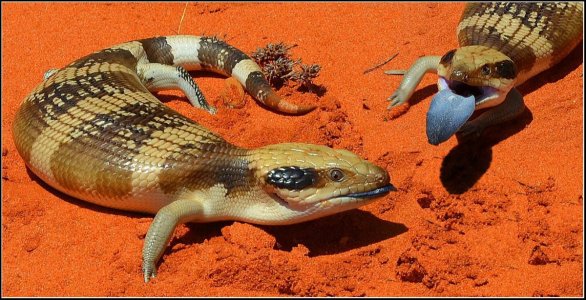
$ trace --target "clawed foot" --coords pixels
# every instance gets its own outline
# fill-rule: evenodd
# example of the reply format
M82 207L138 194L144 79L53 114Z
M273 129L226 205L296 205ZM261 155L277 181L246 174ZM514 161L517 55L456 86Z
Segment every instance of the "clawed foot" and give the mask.
M212 106L208 106L204 108L207 112L208 111L211 115L215 115L217 112L217 108Z
M149 279L155 278L156 276L156 268L155 263L151 263L143 262L143 266L142 269L144 277L144 282L147 283L151 280Z
M391 95L391 96L386 99L390 102L387 108L389 110L396 106L397 106L403 103L407 100L407 94L403 89L399 88ZM403 75L408 71L404 70L388 70L384 72L384 73L388 75Z
M399 88L389 97L386 99L390 102L387 108L388 110L392 109L392 108L402 104L407 100L407 93L403 90Z
M417 59L415 63L407 70L391 70L385 71L385 74L392 75L403 75L403 78L399 87L388 99L390 102L388 109L390 109L406 102L410 98L417 86L421 81L424 75L429 72L436 73L441 57L439 56L425 56Z

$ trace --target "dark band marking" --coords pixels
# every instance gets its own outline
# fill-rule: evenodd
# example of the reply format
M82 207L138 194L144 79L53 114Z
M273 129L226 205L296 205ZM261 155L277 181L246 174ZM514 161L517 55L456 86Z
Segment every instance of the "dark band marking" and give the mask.
M204 64L223 71L230 76L234 67L241 61L247 59L251 59L246 54L221 40L213 37L202 37L200 41L200 47L198 51L198 59ZM219 61L223 61L223 67L219 66Z
M50 158L52 171L56 181L69 190L84 193L94 183L99 194L111 197L121 197L129 195L132 191L132 175L135 170L134 166L138 163L132 159L138 152L142 143L149 138L154 129L136 126L142 121L147 121L163 114L161 110L154 107L149 107L152 103L139 103L132 105L126 106L117 112L102 114L96 114L92 120L81 123L69 135L72 140L61 145ZM83 168L73 165L73 162L84 162ZM125 141L131 140L135 146L130 147Z
M171 51L172 47L168 43L165 37L155 37L157 38L152 38L140 40L138 41L141 43L150 63L159 63L169 65L173 65L174 57Z
M20 154L26 162L30 162L30 154L33 145L44 128L48 127L48 124L44 121L38 108L32 101L24 101L17 113L13 126L14 141Z
M120 64L125 66L133 70L136 69L137 60L131 52L127 50L121 49L111 49L109 48L90 54L75 61L71 63L68 67L82 68L92 66L96 64L106 63L115 64Z
M106 96L123 95L138 92L148 92L139 81L138 77L132 75L121 71L106 71L104 72L94 73L79 77L74 77L66 81L50 84L36 94L32 101L37 104L43 118L56 120L62 115L67 113L72 108L77 106L78 102L90 97L100 99Z
M234 190L244 187L249 187L255 184L252 180L254 179L254 176L248 168L249 161L241 158L237 158L229 161L228 165L218 169L215 173L215 177L217 182L221 183L228 189L228 193L230 193Z
M264 103L268 97L272 90L268 82L265 78L262 72L256 71L249 74L245 82L245 86L247 91L256 99ZM274 106L277 104L272 105L269 103L265 103L270 106Z
M575 37L583 28L581 11L572 6L580 4L572 3L546 2L542 3L530 2L514 2L510 3L498 2L481 2L467 5L462 16L461 21L468 19L474 16L482 17L477 22L461 30L458 35L460 46L481 45L493 48L500 51L512 59L516 65L518 73L531 70L537 60L554 53L554 64L566 55L580 41ZM484 20L489 16L501 16L507 15L523 24L518 27L516 31L507 33L507 38L492 25L488 25ZM526 32L521 33L521 27L529 28L533 37L538 36L547 40L553 49L540 49L537 54L535 49L530 48L533 41L525 39ZM519 42L512 42L515 38Z
M56 119L61 115L67 112L71 108L77 105L77 102L88 97L93 97L100 98L107 94L112 94L115 90L122 93L126 92L147 91L140 82L137 77L127 73L118 71L103 71L101 72L92 73L79 77L74 77L65 81L54 83L45 87L33 95L32 102L38 106L44 119L49 118ZM104 63L115 64L119 64L127 67L132 70L136 69L137 60L130 51L119 49L105 49L79 59L69 65L68 68L86 68ZM55 103L57 98L61 101L60 106ZM66 67L58 72L66 72ZM110 87L108 92L106 87Z
M211 143L192 142L180 147L176 152L181 154L177 157L170 156L166 159L164 164L164 168L159 175L159 185L162 191L168 194L173 194L181 190L204 190L212 187L218 184L222 184L228 191L229 194L239 190L244 191L249 191L250 187L254 185L254 177L248 167L248 161L238 156L239 153L242 154L244 150L238 149L224 141L219 141Z
M120 155L121 152L104 156L105 152L100 150L106 150L100 140L90 136L81 136L73 142L65 143L60 146L50 158L52 172L56 181L66 189L87 195L91 194L96 197L99 196L103 197L114 198L128 196L132 191L132 172L131 168L127 167L131 162L130 158L126 155ZM104 157L107 157L107 163L104 163ZM78 166L83 162L83 167ZM113 147L113 151L119 150ZM92 152L87 150L92 148Z
M543 3L529 2L485 2L472 5L465 10L463 14L463 19L475 15L479 16L486 15L493 15L502 16L508 14L514 19L519 21L532 31L540 27L544 28L544 33L549 32L548 28L554 24L560 24L551 20L564 14L564 10L568 7L567 3L559 3L547 2ZM549 40L550 36L545 37Z

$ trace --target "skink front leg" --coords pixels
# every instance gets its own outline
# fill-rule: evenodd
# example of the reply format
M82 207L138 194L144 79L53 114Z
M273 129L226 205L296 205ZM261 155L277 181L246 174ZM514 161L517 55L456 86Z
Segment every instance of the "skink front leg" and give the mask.
M156 63L150 63L142 66L137 70L146 87L151 91L157 91L173 89L179 89L184 93L193 106L202 108L215 115L216 109L208 104L203 94L189 73L182 66L173 66Z
M143 250L143 256L142 269L145 283L156 276L156 264L164 252L170 240L177 225L186 222L195 220L199 218L203 215L203 206L199 201L190 199L191 200L177 200L160 209L156 215L146 235Z
M384 73L394 75L401 74L405 74L399 87L387 100L391 101L388 107L390 109L406 102L412 95L425 74L428 73L437 73L437 68L440 62L441 56L425 56L416 60L416 61L407 72L396 70L389 70Z

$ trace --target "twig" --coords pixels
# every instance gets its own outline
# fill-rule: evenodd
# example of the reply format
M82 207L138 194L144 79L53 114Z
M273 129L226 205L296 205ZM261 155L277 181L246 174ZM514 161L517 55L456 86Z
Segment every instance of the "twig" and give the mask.
M180 32L180 30L184 17L185 16L188 3L187 1L186 3L182 14L178 28L177 33L178 35Z
M366 74L378 68L379 68L389 62L396 57L399 53L397 51L397 53L390 57L390 58L379 64L364 71L363 74Z

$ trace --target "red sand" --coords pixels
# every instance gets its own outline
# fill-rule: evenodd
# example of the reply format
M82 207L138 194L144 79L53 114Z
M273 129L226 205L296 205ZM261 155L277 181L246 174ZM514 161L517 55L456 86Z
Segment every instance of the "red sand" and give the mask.
M207 3L125 4L91 3L2 3L2 164L2 294L8 296L237 296L269 296L273 295L330 296L583 296L583 62L579 49L558 66L530 81L522 88L529 111L521 119L491 131L477 147L461 147L454 138L439 146L428 145L425 134L425 116L437 77L427 74L410 106L399 109L403 114L388 113L385 100L400 83L401 77L383 75L383 69L406 68L420 55L441 54L457 46L455 28L464 3L348 3ZM277 91L295 103L317 103L320 109L302 117L281 116L261 108L247 94L244 109L229 109L222 105L223 78L195 74L204 94L221 109L215 117L193 108L179 92L162 93L167 104L240 146L254 147L283 142L305 142L346 148L388 169L398 191L360 209L302 224L282 227L257 226L238 222L180 225L159 267L159 277L145 285L140 272L142 242L152 217L100 208L62 195L33 179L15 149L10 130L17 107L50 68L60 67L90 52L125 41L160 35L178 34L215 34L248 53L273 41L296 45L292 55L323 66L316 82L328 88L322 98L287 87ZM363 71L397 53L401 53L386 66L364 75Z

